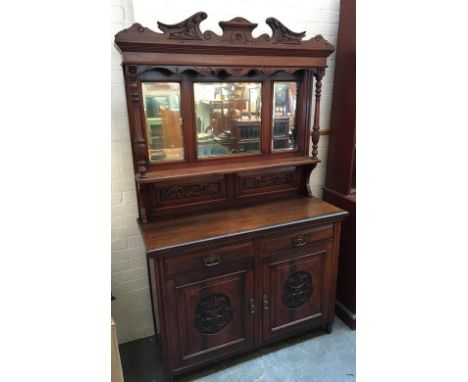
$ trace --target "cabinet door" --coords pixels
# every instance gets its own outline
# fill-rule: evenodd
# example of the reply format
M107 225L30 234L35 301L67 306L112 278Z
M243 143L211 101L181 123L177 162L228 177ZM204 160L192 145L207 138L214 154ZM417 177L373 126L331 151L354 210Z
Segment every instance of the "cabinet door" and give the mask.
M263 341L265 342L289 335L306 328L323 325L326 315L329 291L329 284L326 277L328 256L331 250L331 244L324 244L315 248L311 248L299 254L290 251L286 254L276 255L264 259L263 268Z
M170 309L173 313L172 319L177 322L178 338L177 351L178 355L177 368L182 368L191 364L219 358L224 355L250 349L254 346L254 324L255 312L254 291L254 274L252 262L236 269L211 275L189 274L169 281L168 289L169 299L173 295L174 301Z

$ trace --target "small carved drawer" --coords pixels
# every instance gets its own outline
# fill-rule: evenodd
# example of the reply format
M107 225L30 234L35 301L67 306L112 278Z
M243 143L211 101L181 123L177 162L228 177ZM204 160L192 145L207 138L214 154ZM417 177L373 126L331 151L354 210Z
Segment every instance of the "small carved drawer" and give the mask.
M290 230L282 232L279 234L268 236L261 240L261 246L262 252L267 254L274 253L279 251L297 248L306 247L314 242L322 240L331 239L333 236L333 225L330 225L303 230Z
M240 259L254 256L254 249L252 241L243 243L211 249L209 248L205 249L201 252L173 257L165 260L165 271L168 276L171 275L200 270L205 269L215 269L223 266L224 264L233 262Z

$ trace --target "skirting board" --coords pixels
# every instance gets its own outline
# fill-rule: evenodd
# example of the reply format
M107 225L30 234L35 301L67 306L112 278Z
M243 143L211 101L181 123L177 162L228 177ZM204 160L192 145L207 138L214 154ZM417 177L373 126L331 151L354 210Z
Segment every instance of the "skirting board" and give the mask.
M335 306L335 312L338 317L349 326L352 330L356 330L356 315L354 314L350 311L341 303L337 300L336 299Z

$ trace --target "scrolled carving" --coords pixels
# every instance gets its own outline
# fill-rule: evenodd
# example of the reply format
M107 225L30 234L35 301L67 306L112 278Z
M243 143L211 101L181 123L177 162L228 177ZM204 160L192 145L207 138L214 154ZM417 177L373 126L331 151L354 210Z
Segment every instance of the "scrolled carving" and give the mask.
M214 334L222 329L232 320L233 314L231 307L231 301L227 295L217 293L219 294L212 294L200 300L195 309L196 311L196 317L194 320L194 324L200 333L207 335Z
M182 199L200 196L211 195L216 195L221 193L221 185L220 181L215 183L207 183L193 184L177 186L163 187L159 188L160 201L164 201Z
M203 35L199 27L200 23L207 18L207 14L204 12L198 12L183 21L176 24L169 25L161 22L157 22L158 28L164 32L164 36L169 39L188 40L203 40Z
M289 276L284 285L283 292L282 300L285 306L294 309L299 307L305 304L310 298L312 294L312 279L310 274L304 271L300 271L294 273Z
M273 34L270 41L274 44L282 43L283 44L301 44L301 39L305 36L306 32L294 32L289 29L277 19L272 17L266 19L266 23L269 25L273 32Z

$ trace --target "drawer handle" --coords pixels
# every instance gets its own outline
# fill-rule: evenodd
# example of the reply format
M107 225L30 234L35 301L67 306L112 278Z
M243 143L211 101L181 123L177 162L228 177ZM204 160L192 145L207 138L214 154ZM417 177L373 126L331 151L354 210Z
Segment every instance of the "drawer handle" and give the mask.
M263 296L263 300L264 310L268 310L269 308L268 296L266 294Z
M212 254L204 258L204 262L205 266L210 267L215 266L220 264L221 260L219 255Z
M255 314L256 311L255 302L254 298L251 298L250 301L249 305L249 309L251 314Z
M307 243L307 238L303 235L297 235L293 240L293 242L296 247L306 245Z

